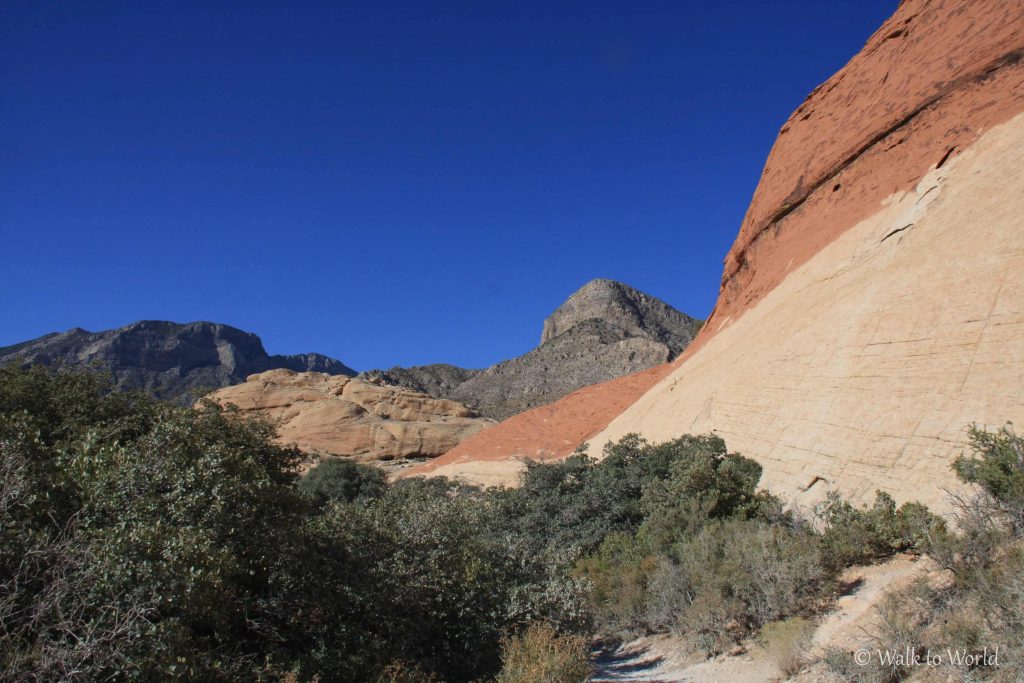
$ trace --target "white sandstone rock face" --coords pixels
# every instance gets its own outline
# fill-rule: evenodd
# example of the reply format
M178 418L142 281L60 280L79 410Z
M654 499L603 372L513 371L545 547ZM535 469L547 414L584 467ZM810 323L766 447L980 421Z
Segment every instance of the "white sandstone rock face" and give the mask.
M1024 114L986 131L972 146L925 175L915 190L892 195L875 214L857 224L794 270L738 320L726 321L700 348L590 441L592 452L632 431L658 442L682 434L716 431L731 448L756 459L765 467L761 485L799 504L815 502L829 487L867 503L878 489L888 492L899 501L918 500L941 510L949 508L947 489L958 487L949 463L966 449L966 428L972 423L996 427L1008 421L1024 422Z

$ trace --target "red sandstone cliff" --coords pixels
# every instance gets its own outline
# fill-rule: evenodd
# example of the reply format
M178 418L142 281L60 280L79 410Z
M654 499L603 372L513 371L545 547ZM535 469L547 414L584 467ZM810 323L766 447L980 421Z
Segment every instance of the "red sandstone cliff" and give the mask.
M866 496L892 476L902 478L896 492L919 473L925 490L938 491L965 421L998 421L1024 416L1024 313L1024 285L1018 286L1024 235L1020 143L1015 116L1024 110L1024 9L1019 0L906 0L841 71L812 92L781 129L736 240L726 259L719 298L712 316L686 354L669 366L581 390L542 410L525 413L476 435L429 465L438 474L469 472L481 481L510 480L515 456L560 457L592 437L596 446L631 430L658 439L693 431L719 430L733 446L763 462L769 486L798 493L819 480ZM490 480L483 462L495 463Z

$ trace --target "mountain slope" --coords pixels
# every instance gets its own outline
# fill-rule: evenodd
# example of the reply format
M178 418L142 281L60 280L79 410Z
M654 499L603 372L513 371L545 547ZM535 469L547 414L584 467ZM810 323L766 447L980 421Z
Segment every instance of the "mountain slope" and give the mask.
M691 342L700 325L699 321L681 313L664 302L620 282L606 279L596 279L587 283L573 294L544 321L541 339L541 345L569 331L574 327L589 320L599 320L631 337L643 337L658 341L668 347L669 357L675 357Z
M947 490L958 488L949 463L966 449L966 428L972 423L993 426L1024 419L1024 199L1024 18L1019 0L980 0L972 2L905 0L848 65L811 94L783 127L724 269L722 289L705 338L687 360L592 439L595 447L634 431L656 440L686 432L716 430L734 448L759 460L764 468L762 484L798 503L814 503L830 488L867 503L879 488L901 501L915 498L938 509L949 509Z
M702 323L674 309L662 301L619 282L599 278L588 283L574 293L545 320L540 345L528 353L482 370L466 370L445 365L437 365L369 371L358 376L368 381L402 386L464 403L482 415L496 419L504 419L528 409L548 404L582 387L616 378L664 363L675 357L695 336Z
M469 440L430 465L436 473L513 476L519 456L561 457L572 451L589 428L592 452L632 431L657 442L687 433L718 432L730 447L758 460L765 469L761 484L799 504L812 504L832 488L857 501L869 502L879 488L900 502L914 498L939 509L948 509L947 488L957 488L949 462L966 449L966 426L973 422L990 426L1024 419L1024 194L1024 15L1017 0L904 0L855 58L807 98L781 129L737 238L726 259L718 302L702 332L665 374L639 375L642 396L622 412L615 403L615 382L587 388L541 410L524 413ZM502 444L494 439L516 423L532 427Z
M258 336L227 325L208 322L178 323L163 321L140 321L124 327L95 333L77 327L64 333L55 333L7 347L0 347L0 365L10 363L92 368L110 373L118 390L142 389L158 398L182 404L190 404L198 393L243 382L248 375L276 368L352 376L355 372L337 360L318 354L268 356Z

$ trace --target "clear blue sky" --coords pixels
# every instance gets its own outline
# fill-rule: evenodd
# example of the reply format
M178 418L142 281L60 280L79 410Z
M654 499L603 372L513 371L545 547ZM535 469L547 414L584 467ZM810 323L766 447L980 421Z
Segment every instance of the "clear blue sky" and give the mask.
M0 277L0 346L73 327L101 330L140 319L215 320L258 333L270 353L323 352L358 368L441 362L478 367L525 352L537 343L543 318L572 291L595 276L622 280L700 318L713 307L722 266L780 125L811 90L844 64L897 5L896 0L656 2L286 2L5 0L0 6L0 223L4 257Z

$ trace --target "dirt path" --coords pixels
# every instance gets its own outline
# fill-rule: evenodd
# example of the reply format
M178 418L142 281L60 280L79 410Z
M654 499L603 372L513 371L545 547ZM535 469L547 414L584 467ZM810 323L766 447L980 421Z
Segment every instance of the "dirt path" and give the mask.
M670 636L653 636L632 641L615 648L597 649L594 654L595 675L590 679L595 682L702 683L764 683L786 680L767 652L753 641L744 641L742 654L705 659L699 655L687 654L682 642ZM848 650L855 649L869 641L877 616L872 608L887 591L897 589L931 566L908 555L898 555L881 564L847 569L842 578L844 584L850 586L847 593L839 598L831 611L822 616L814 635L811 658L820 657L826 647L838 647ZM806 683L830 680L821 665L814 665L790 680Z

